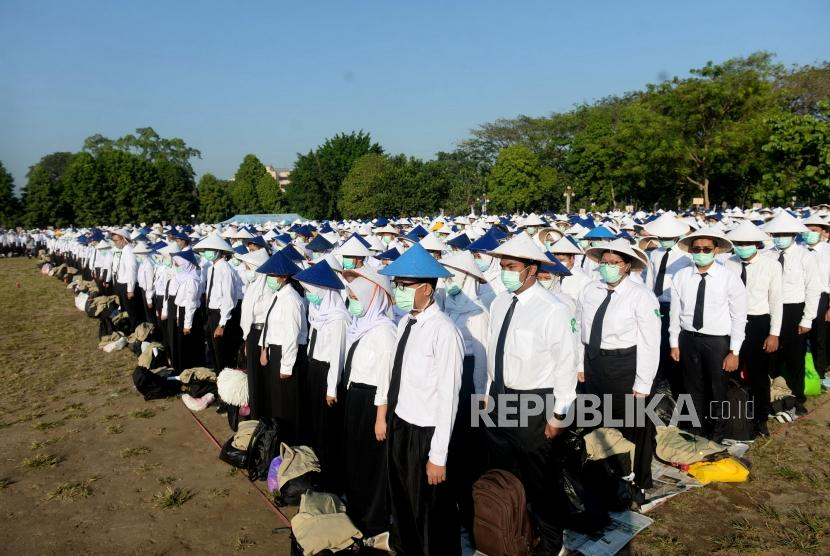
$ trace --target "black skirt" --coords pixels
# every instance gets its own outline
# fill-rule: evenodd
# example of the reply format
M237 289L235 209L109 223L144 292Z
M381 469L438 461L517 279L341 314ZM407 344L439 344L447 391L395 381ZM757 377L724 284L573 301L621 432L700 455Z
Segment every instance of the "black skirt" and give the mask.
M306 376L307 386L304 402L307 406L310 418L311 445L320 462L324 485L328 492L341 493L344 481L343 476L343 404L345 400L338 395L338 401L332 407L328 406L326 399L328 388L328 374L330 366L328 362L322 362L312 358L308 360Z
M193 320L189 335L184 334L185 307L178 307L177 322L177 356L175 368L180 372L186 369L197 367L203 367L205 364L205 352L204 333L201 313L198 307L194 313Z

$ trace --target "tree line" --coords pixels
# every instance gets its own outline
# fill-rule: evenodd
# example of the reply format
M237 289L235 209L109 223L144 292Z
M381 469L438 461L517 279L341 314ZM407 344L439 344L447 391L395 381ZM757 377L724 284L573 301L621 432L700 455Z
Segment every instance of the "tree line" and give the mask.
M781 67L770 53L762 52L691 70L688 78L674 78L636 91L576 106L572 110L539 117L521 116L480 125L451 152L439 152L432 161L387 152L364 131L338 134L296 158L288 186L283 191L256 155L246 155L230 181L205 173L196 184L190 160L202 155L182 140L161 138L152 128L142 128L115 141L97 134L87 139L79 153L50 153L29 169L21 197L15 198L12 177L0 166L0 223L32 226L162 221L219 221L238 213L294 212L313 219L364 218L445 212L458 215L486 202L490 212L563 210L566 187L573 198L571 207L602 210L623 206L679 208L690 206L694 197L704 198L704 205L784 205L825 201L830 197L830 61L816 66Z

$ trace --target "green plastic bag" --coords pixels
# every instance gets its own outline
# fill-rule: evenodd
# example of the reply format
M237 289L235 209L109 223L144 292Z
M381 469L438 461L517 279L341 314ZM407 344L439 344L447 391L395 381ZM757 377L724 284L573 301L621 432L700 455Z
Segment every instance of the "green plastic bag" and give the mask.
M807 351L805 358L805 379L804 394L807 396L817 396L821 394L821 379L816 371L811 353Z

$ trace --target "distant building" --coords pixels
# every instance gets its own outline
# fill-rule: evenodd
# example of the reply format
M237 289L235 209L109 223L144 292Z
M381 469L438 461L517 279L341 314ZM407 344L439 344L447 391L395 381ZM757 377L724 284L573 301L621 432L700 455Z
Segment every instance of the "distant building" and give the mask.
M270 165L266 165L265 168L269 175L278 181L281 191L284 192L286 187L290 182L290 175L292 170L284 168L276 168Z

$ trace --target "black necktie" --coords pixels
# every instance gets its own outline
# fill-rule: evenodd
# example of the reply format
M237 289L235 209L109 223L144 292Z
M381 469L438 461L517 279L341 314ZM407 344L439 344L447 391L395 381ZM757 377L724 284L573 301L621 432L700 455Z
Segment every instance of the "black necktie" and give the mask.
M267 346L266 340L269 322L269 318L270 314L273 309L278 298L278 294L275 294L271 304L268 311L267 311L264 323L262 335L260 339L260 345L264 347Z
M209 270L210 277L209 280L209 284L206 297L206 305L209 310L209 305L212 289L214 276L215 272L215 268L212 266Z
M418 321L410 317L405 329L397 345L391 376L387 400L387 423L391 420L398 399L402 374L402 362L406 346L412 327Z
M310 360L313 354L316 343L317 335L317 328L312 328L309 344L307 356Z
M700 281L698 286L696 302L692 325L695 330L700 330L703 326L704 322L703 320L706 284L705 279L708 273L700 273Z
M348 351L347 356L344 367L343 375L341 379L341 384L344 388L348 388L350 379L353 358L355 350L360 341L359 339L350 346Z
M655 295L659 298L663 293L664 278L665 276L670 250L666 250L661 260L655 282L654 291Z
M497 341L495 356L494 380L491 389L491 395L498 395L504 393L505 388L504 379L504 355L506 339L510 323L516 306L518 301L518 297L514 296L512 302L504 317Z
M782 267L783 270L784 264L784 251L780 251L779 254L778 261Z
M599 354L601 347L603 321L614 290L608 288L606 297L600 305L593 319L587 352L590 359L596 358Z
M742 262L742 267L740 277L744 285L746 285L747 277L747 268L748 262Z

